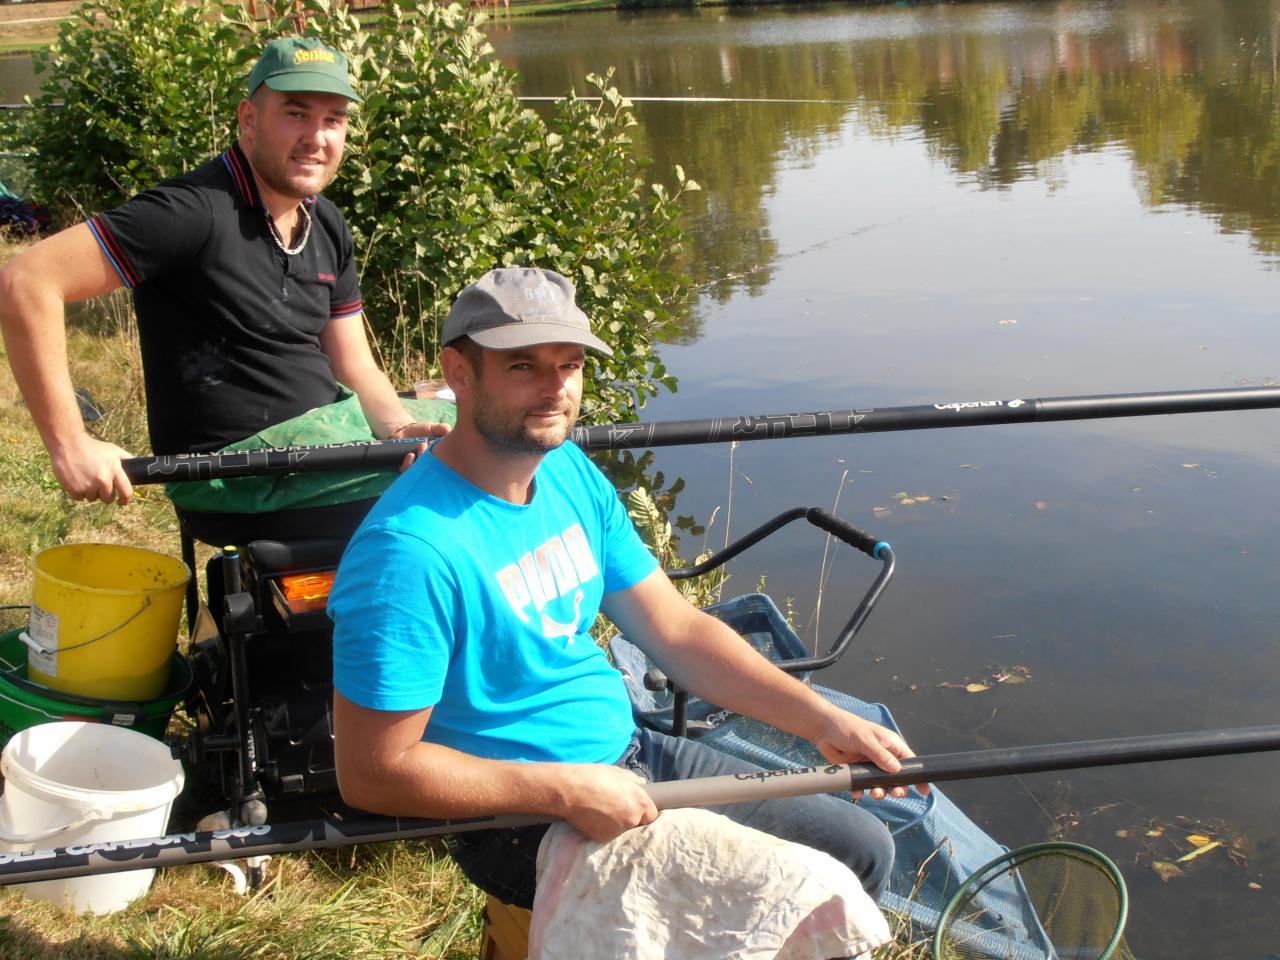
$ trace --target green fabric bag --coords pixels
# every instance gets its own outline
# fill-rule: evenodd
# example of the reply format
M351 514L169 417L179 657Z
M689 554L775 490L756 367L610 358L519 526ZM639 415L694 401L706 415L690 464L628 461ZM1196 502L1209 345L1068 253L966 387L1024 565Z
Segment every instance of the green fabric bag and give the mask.
M205 513L264 513L326 506L378 497L397 478L398 470L392 467L378 470L363 469L318 471L277 476L227 478L166 484L165 491L173 503L184 510ZM340 384L341 398L328 406L319 407L220 449L221 453L267 448L316 445L375 439L364 416L357 395ZM406 409L420 422L456 423L456 406L444 400L403 400Z

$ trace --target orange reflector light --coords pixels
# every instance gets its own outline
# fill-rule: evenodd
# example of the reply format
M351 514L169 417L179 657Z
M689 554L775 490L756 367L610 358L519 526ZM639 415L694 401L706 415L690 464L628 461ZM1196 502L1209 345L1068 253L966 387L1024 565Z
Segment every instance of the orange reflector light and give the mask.
M336 570L322 573L290 575L280 578L279 585L281 592L290 611L294 613L302 613L324 608L332 588Z

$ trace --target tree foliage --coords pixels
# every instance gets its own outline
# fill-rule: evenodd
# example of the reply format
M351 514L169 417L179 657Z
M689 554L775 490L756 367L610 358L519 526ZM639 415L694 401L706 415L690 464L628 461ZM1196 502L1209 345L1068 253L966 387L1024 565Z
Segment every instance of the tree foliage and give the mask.
M317 35L347 54L364 100L352 113L346 157L338 178L325 192L344 213L355 237L367 315L385 364L399 377L417 375L434 361L442 319L460 288L496 265L533 264L558 270L576 283L581 304L616 355L598 359L584 408L587 421L623 418L663 386L676 388L655 354L656 340L667 331L684 288L663 263L683 239L676 221L680 193L698 188L677 166L675 190L648 182L630 137L635 117L606 77L584 77L589 98L569 94L545 116L523 107L515 97L515 75L495 59L484 35L461 7L391 0L367 26L330 0L315 1L301 23L293 4L281 2L266 21L252 21L239 5L206 4L195 17L185 0L88 0L38 65L47 78L20 135L37 154L35 176L51 201L86 212L119 202L148 185L190 169L235 139L234 111L251 65L266 40L290 31Z
M32 54L37 74L43 78L40 97L28 101L36 108L14 118L22 125L12 136L30 146L33 179L44 200L65 218L117 203L156 182L185 173L228 145L235 136L235 111L254 52L243 31L217 6L209 7L208 16L193 16L191 7L174 0L91 0L75 10L51 48Z

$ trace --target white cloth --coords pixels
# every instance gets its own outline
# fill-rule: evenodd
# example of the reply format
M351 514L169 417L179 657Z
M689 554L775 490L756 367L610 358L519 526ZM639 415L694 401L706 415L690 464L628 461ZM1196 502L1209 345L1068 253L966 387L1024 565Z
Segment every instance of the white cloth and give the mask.
M653 824L628 831L606 844L592 841L562 822L551 826L538 850L536 891L529 940L529 960L784 960L826 960L865 953L891 939L886 921L849 868L822 852L770 836L703 809L666 810Z

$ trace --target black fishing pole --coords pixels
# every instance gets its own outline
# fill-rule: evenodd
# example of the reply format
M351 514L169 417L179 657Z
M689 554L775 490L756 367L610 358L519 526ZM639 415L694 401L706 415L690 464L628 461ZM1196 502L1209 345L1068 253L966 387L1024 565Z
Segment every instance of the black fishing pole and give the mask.
M895 775L861 764L828 764L652 784L646 786L659 810L756 800L1028 773L1280 750L1280 725L1249 728L1178 733L952 753L907 759ZM323 849L375 842L427 838L469 831L526 825L549 820L529 814L454 820L436 820L372 817L344 820L318 820L173 834L157 838L95 842L61 848L0 854L0 885L4 885Z
M571 441L586 450L629 449L676 445L915 430L1014 423L1045 422L1269 408L1280 407L1280 386L1150 393L950 402L913 406L713 418L697 420L618 424L574 428ZM129 458L122 463L132 484L283 474L332 469L377 469L397 466L420 439L397 439L312 446L261 449L231 453L183 454Z
M584 449L622 449L674 445L930 429L1010 423L1045 422L1280 407L1280 387L1261 387L1151 393L1024 399L962 401L900 407L646 423L604 425L574 430L573 441Z

